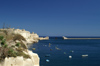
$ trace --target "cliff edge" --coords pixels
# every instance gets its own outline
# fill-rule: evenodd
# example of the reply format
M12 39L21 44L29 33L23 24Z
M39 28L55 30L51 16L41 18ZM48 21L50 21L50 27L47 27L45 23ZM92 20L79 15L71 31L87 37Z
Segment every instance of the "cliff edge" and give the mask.
M12 29L0 29L0 66L39 66L39 62L40 58L39 58L38 54L31 52L33 51L28 50L28 49L27 45L35 42L38 42L39 36L35 33L30 33L30 32L23 29L24 30L18 29L14 29L10 28Z

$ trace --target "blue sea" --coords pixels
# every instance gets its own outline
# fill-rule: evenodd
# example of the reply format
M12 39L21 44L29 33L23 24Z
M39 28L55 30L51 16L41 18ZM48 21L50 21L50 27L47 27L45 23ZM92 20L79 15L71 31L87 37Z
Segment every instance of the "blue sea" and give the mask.
M67 40L63 40L62 37L50 37L50 39L48 40L42 40L37 43L36 43L30 46L32 47L28 48L33 51L33 52L38 54L40 58L40 66L100 66L100 39L93 39L95 40L91 39L85 40L86 39L80 40L81 39L77 40L76 39L74 40L75 39L71 40L73 39ZM86 55L85 54L89 55L86 57L82 57L82 55ZM36 50L32 50L32 48L36 48ZM46 62L47 58L49 61L50 62ZM72 58L69 58L69 56L72 56ZM57 49L58 47L59 49L59 50ZM50 56L47 56L48 55Z

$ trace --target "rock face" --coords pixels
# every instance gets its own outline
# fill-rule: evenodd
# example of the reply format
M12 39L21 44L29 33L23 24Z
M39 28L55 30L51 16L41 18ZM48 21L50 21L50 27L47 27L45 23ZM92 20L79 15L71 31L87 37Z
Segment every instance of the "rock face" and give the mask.
M30 56L30 58L24 58L23 56L11 57L6 57L3 62L0 62L0 66L39 66L39 63L40 59L38 55L39 54L34 53L31 51L27 49L27 51L23 51L24 53ZM13 34L16 35L18 34L24 37L26 39L24 40L14 40L16 41L12 40L14 38L12 38L8 41L7 42L8 45L11 46L9 45L14 45L19 42L21 42L25 44L26 47L27 45L27 44L31 43L38 42L39 38L39 36L35 33L30 33L30 32L23 29L24 30L18 29L14 29L10 28L12 29L0 29L1 32L0 32L2 36L4 33L4 37L6 35L7 38L9 36L7 35L13 36Z
M29 31L26 31L23 29L24 30L16 29L14 31L15 34L20 34L21 35L26 39L27 43L31 43L38 42L39 35L38 37L38 35L34 33L30 33Z
M28 54L29 54L31 58L26 58L28 59L21 57L23 56L19 56L15 58L13 57L6 58L8 57L6 57L4 61L0 66L39 66L39 60L40 60L37 54L32 52L33 51L29 51L28 49Z
M18 34L22 36L26 39L26 43L31 43L38 42L39 38L39 37L36 33L32 32L34 33L29 33L31 32L24 30L26 29L18 29L11 28L7 29L0 29L0 31L4 31L6 35L7 32L7 36L8 35L12 34L10 35L14 34ZM0 32L1 33L3 34L3 32Z

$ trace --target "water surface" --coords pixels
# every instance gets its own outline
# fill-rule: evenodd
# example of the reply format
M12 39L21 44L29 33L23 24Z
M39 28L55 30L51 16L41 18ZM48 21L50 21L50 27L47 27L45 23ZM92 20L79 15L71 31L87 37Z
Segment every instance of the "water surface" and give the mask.
M31 49L33 52L38 53L38 54L40 58L40 66L100 66L100 39L98 39L92 40L94 39L88 40L63 40L62 37L55 37L57 38L53 37L50 37L50 40L44 40L40 41L37 43L32 45L29 49ZM82 57L83 54L88 54L88 57ZM45 57L46 54L50 54L50 57ZM46 60L46 59L48 59L51 61L47 63ZM58 49L62 49L60 50L58 50L54 47L60 48ZM32 50L32 48L36 48L36 50ZM71 54L72 58L70 59L69 57ZM49 47L49 43L51 44ZM73 51L75 52L70 52Z

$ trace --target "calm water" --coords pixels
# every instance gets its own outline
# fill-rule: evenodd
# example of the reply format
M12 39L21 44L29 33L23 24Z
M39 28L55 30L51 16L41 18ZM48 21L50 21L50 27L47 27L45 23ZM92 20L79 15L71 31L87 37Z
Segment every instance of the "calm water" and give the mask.
M57 37L55 40L55 37L50 37L50 40L44 40L40 41L37 43L32 45L30 48L33 52L38 53L38 54L40 58L40 66L100 66L100 40L64 40L60 37ZM88 54L88 57L82 57L83 54ZM46 54L50 54L50 57L45 57ZM61 49L62 50L58 50L54 48L56 47ZM50 61L51 62L46 62L46 59L49 59ZM70 60L69 55L73 56L72 57ZM36 48L36 50L32 50L32 48ZM49 47L49 42L51 45L51 47ZM75 52L70 52L73 51Z

